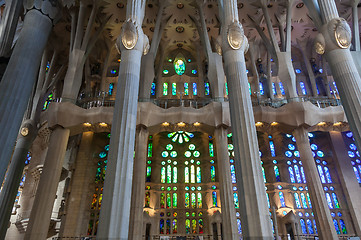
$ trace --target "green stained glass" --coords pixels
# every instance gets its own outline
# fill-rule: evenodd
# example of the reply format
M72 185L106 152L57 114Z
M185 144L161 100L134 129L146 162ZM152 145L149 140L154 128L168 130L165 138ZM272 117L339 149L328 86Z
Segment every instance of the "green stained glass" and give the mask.
M191 193L191 204L192 208L196 208L196 194L195 193Z
M168 136L170 138L171 138L178 132L171 132L173 133L169 133ZM168 145L167 144L167 146L168 146Z
M183 135L184 139L185 142L189 142L190 140L188 136L187 135Z
M152 167L148 166L146 172L146 181L149 182L150 182L151 178L151 168Z
M173 234L176 234L177 232L177 219L173 219Z
M177 90L176 83L172 83L172 94L173 96L177 94Z
M189 84L188 83L184 83L184 92L185 96L188 96L189 94Z
M176 151L172 151L170 154L170 156L174 158L175 157L177 157L177 152Z
M177 183L177 167L173 167L173 183Z
M185 62L181 59L175 59L174 64L175 72L179 75L183 75L185 72L186 67Z
M146 192L145 201L145 207L149 207L150 203L150 192Z
M166 198L167 196L167 206L165 207L170 208L171 208L171 194L169 193L168 192Z
M107 151L109 151L109 144L105 146L104 149Z
M228 85L226 81L225 85L226 93L227 97L229 95L228 92Z
M152 157L152 143L149 143L148 146L148 157Z
M235 148L234 147L233 144L228 144L228 150L231 151Z
M197 161L196 164L199 165L200 165L200 161Z
M164 158L168 157L168 155L169 155L167 151L163 151L162 154L163 159Z
M173 193L173 208L177 208L177 193Z
M195 217L196 216L195 212L192 212L192 217Z
M189 146L189 150L195 150L195 145L194 144L190 144Z
M185 153L185 157L189 158L190 156L191 158L191 152L190 151L186 151Z
M203 219L199 219L198 221L199 225L199 234L203 234L204 233L203 226L204 226Z
M266 178L265 171L264 167L262 167L262 171L264 183L266 183L267 182Z
M209 153L210 157L214 157L214 146L212 141L210 141L209 144Z
M217 203L217 194L214 190L214 192L212 192L212 197L213 207L217 207L218 206Z
M185 193L185 208L189 208L190 204L190 194L189 193Z
M180 135L175 135L172 139L173 142L176 142L179 136Z
M193 154L194 157L199 157L200 156L200 152L198 151L194 151Z
M190 173L191 177L191 183L195 183L195 168L193 164L191 167L191 175Z
M172 144L168 144L166 147L166 150L170 150L169 151L173 149L173 145Z
M202 194L201 193L197 193L197 196L198 208L202 208Z
M201 183L201 168L199 167L197 167L197 183Z
M163 83L163 94L164 96L168 95L168 83Z
M171 174L172 170L170 165L168 165L167 168L167 183L171 183L171 179L172 181L171 177L172 173Z
M160 203L161 208L165 208L165 195L166 194L162 193L161 192Z
M185 224L186 230L186 234L190 234L190 219L186 219Z
M187 213L186 211L186 217L189 217L190 216L188 211Z
M185 167L185 183L189 183L189 167Z
M161 183L165 183L166 173L166 169L167 168L163 167L161 169Z
M237 193L234 193L234 198L235 208L238 209L239 208L239 204L238 195Z
M228 134L227 135L228 138L232 137L232 133L230 133Z
M43 109L44 110L46 110L48 107L50 103L53 99L54 95L53 97L53 93L50 93L47 99L44 104Z
M192 233L195 234L197 233L197 221L198 220L194 219L192 221Z
M215 167L213 166L211 166L211 182L215 182Z
M107 154L106 152L101 152L100 154L99 152L99 157L103 159L104 158L108 155Z

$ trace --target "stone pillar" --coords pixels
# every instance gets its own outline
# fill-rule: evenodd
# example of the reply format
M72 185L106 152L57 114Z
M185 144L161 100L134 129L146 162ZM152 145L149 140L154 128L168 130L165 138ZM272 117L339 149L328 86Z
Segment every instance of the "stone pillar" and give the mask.
M348 155L348 151L346 147L341 132L331 131L330 136L332 144L334 151L333 151L336 158L335 164L337 169L337 172L340 177L340 183L342 187L345 197L348 206L355 230L356 236L361 236L361 202L359 201L361 198L361 190L353 170L352 165L350 159Z
M35 82L37 77L40 61L50 33L54 19L57 18L59 4L55 1L46 0L46 1L35 2L30 0L25 3L25 7L28 11L25 17L23 28L20 34L16 45L14 49L6 70L0 83L0 128L2 132L0 140L0 183L2 181L9 162L20 126Z
M128 21L123 24L122 33L117 41L122 53L122 59L119 70L119 77L116 97L111 134L110 147L108 158L108 166L104 186L102 210L101 209L97 239L100 240L111 239L124 240L128 239L132 186L134 147L136 128L137 108L139 88L140 70L141 59L143 52L144 40L146 37L141 29L142 19L144 15L145 0L128 0L127 9L127 17Z
M22 8L23 2L23 0L10 0L6 1L5 9L0 26L0 56L3 57L9 57L10 55L11 49L17 26L20 13Z
M132 194L131 199L130 217L129 232L129 240L136 240L141 239L144 234L143 223L143 213L145 194L145 180L146 168L147 150L148 130L141 126L137 130L135 154L133 174Z
M231 176L229 158L228 153L227 134L227 130L222 126L215 129L216 147L218 163L218 167L220 190L220 195L222 215L222 222L228 224L223 224L223 237L228 240L238 240L239 237L236 220L237 221L234 201Z
M229 101L234 144L235 160L235 166L240 207L241 220L243 228L243 239L248 240L271 240L273 237L266 197L265 186L262 174L254 116L248 85L248 81L244 54L248 44L242 27L238 22L238 16L237 1L233 0L223 2L224 13L220 7L222 19L222 47L225 64L224 63L229 89Z
M64 218L59 236L62 237L66 237L79 236L84 233L84 231L87 227L87 222L84 222L84 219L88 219L89 200L91 202L89 195L89 186L94 178L94 168L88 166L91 161L93 157L92 144L94 133L92 132L85 132L82 134L82 138L77 155L75 166L76 166L74 174L72 176L72 180L70 196L69 196L66 208L66 214Z
M316 166L312 153L308 136L308 131L304 127L300 127L295 130L293 134L296 140L297 146L300 153L300 158L303 164L305 171L305 175L307 180L307 184L312 204L312 209L315 215L315 217L318 233L321 240L337 240L338 238L328 206L326 201L325 194L323 188Z
M64 158L69 137L70 130L58 126L53 131L50 138L49 146L41 176L31 212L29 222L24 239L29 240L33 240L46 239L49 227L53 206L60 177L63 165Z
M28 121L23 124L22 128L24 129L19 136L9 168L6 179L1 192L0 193L0 216L2 216L0 219L0 239L4 239L7 231L12 210L19 186L23 173L25 165L25 161L30 147L37 134L37 130L33 121Z

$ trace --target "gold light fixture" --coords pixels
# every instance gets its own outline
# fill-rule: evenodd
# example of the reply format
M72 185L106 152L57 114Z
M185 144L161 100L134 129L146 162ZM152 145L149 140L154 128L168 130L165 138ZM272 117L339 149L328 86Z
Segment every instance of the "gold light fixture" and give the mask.
M166 127L170 125L168 122L164 122L164 123L161 124Z
M244 32L242 26L237 22L233 22L229 27L228 29L227 38L229 44L232 49L237 50L241 48L244 40Z
M92 124L88 122L82 124L86 127L91 127Z
M195 126L197 127L201 125L199 122L195 122L194 125Z
M180 127L185 127L186 124L183 122L179 122L177 125Z
M133 49L136 45L138 40L138 31L137 31L135 23L132 22L131 19L129 19L123 24L122 29L121 40L124 47L129 50Z

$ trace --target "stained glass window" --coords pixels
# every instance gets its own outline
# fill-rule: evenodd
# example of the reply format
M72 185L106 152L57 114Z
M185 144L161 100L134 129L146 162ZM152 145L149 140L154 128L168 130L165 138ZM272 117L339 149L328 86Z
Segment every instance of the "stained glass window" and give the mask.
M173 229L172 233L175 234L177 233L177 219L173 219Z
M192 232L193 234L197 233L197 222L194 218L192 221Z
M156 93L156 83L153 82L151 88L151 94L153 97Z
M185 167L185 183L189 183L189 167Z
M149 166L147 166L146 175L146 182L150 182L151 180L151 167Z
M177 94L177 88L176 83L172 83L172 94L173 96Z
M153 146L151 142L148 144L148 157L152 157L152 150Z
M273 95L277 95L277 92L276 87L274 82L272 82L272 87Z
M150 192L146 192L145 199L145 207L149 207L150 201Z
M192 208L196 208L196 194L195 193L191 193L191 202Z
M302 231L303 234L307 234L307 230L306 225L304 219L300 219L300 223Z
M238 233L241 234L242 234L241 221L240 219L237 219Z
M289 176L290 174L290 179L291 183L295 183L295 180L293 168L290 166L289 168L288 166Z
M171 177L172 173L172 169L170 165L168 165L167 168L167 183L172 183L172 175Z
M201 193L197 193L197 198L198 208L202 208L202 194Z
M320 177L322 183L326 183L326 178L325 178L323 170L321 165L317 165L317 167Z
M44 110L46 110L48 107L50 103L51 102L52 102L54 96L53 93L50 93L48 96L48 97L44 104L43 109Z
M301 208L300 199L299 198L299 194L298 193L294 193L295 203L296 201L296 206L297 208Z
M326 176L327 182L328 183L332 183L332 180L328 167L324 167L324 172Z
M269 141L270 148L271 152L271 156L274 157L276 156L275 149L275 147L273 141Z
M266 178L265 171L264 167L262 167L262 172L264 183L268 182L267 181ZM231 170L232 168L232 166L233 166L234 169L234 167L232 164L231 166ZM232 176L232 182L233 180L233 174Z
M306 220L309 234L314 234L313 226L311 220L309 219L307 219L307 222Z
M304 208L308 208L305 194L303 193L300 194L303 207Z
M338 198L337 200L337 196L336 193L332 193L332 195L331 193L334 204L335 208L340 208Z
M302 92L303 95L307 95L307 92L306 87L304 83L305 82L300 82L300 85Z
M163 83L163 95L166 96L168 95L168 83Z
M172 207L171 200L171 195L172 194L168 193L166 195L167 200L166 198L167 206L167 208L171 208Z
M345 223L341 218L339 222L340 222L340 224L342 231L343 234L347 234L347 231Z
M188 83L184 83L184 95L187 96L189 95L189 84Z
M234 165L230 165L230 169L231 173L232 183L236 183L236 180L235 169Z
M285 92L282 82L279 82L279 84L280 90L282 95L285 95Z
M285 207L286 205L285 206L285 201L284 196L282 192L279 192L280 201L281 203L281 207Z
M303 183L306 183L305 173L304 172L304 168L302 167L300 167L301 173L301 175L303 179Z
M312 206L310 196L308 192L307 194L306 194L309 207L312 208Z
M276 179L277 182L281 182L280 175L279 171L278 166L274 166L274 170Z
M190 219L186 219L185 224L186 230L186 234L189 234L190 232Z
M201 183L201 168L199 167L197 167L197 183Z
M193 95L196 96L197 94L197 83L193 83Z
M211 182L215 182L215 167L213 166L211 166Z
M186 67L185 62L181 59L175 59L174 63L175 71L178 75L183 75L185 72Z
M164 227L165 229L164 223L164 219L161 219L160 222L160 234L164 234Z
M326 198L329 208L331 209L335 208L333 206L333 204L329 193L326 193Z
M217 201L217 194L214 190L212 193L212 197L213 207L217 207L218 206Z
M234 201L235 207L237 210L239 208L239 204L238 195L235 191L235 193L233 193L234 197Z
M229 95L228 90L228 85L226 81L225 85L226 95L228 96Z
M199 219L198 221L199 227L199 234L203 234L204 232L203 228L204 226L203 219Z
M209 153L210 157L214 157L214 146L212 141L209 141Z
M205 95L208 96L210 95L210 87L208 82L206 83L205 84Z
M190 204L190 194L189 193L185 193L185 208L189 208Z
M260 95L264 95L264 90L263 85L260 81L259 85Z
M111 96L113 95L114 85L114 83L110 83L109 86L108 95Z
M333 219L334 226L336 230L337 234L341 234L341 233L338 223L336 219Z
M195 168L193 164L190 169L191 169L191 175L190 173L191 179L191 183L195 183Z
M296 178L298 183L302 183L302 181L298 165L294 165L294 167Z
M165 195L166 194L162 193L161 192L160 203L161 208L165 208Z

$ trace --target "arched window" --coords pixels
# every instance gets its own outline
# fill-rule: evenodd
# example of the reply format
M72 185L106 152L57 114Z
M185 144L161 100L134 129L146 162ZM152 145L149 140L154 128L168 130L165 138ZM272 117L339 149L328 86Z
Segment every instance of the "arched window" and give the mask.
M317 169L319 173L320 178L322 183L326 183L326 178L325 178L323 170L321 165L317 165Z
M189 167L185 167L185 183L189 183Z
M150 203L150 192L146 192L145 197L145 207L149 207Z
M172 94L174 97L177 93L177 84L176 83L172 83Z
M192 233L195 234L197 233L197 222L194 218L192 221Z
M160 222L160 234L164 234L164 227L165 229L164 223L164 219L161 219Z
M193 95L196 96L197 96L197 83L193 83Z
M211 166L211 182L215 182L215 167L213 166Z
M185 193L185 208L189 208L190 204L190 194L189 193Z
M295 180L293 168L290 166L289 168L288 166L289 176L290 174L290 179L291 183L295 183Z
M212 193L212 197L213 207L217 207L218 206L217 201L217 194L214 190Z
M334 204L335 208L340 208L336 193L332 193L332 195L331 193Z
M177 208L177 193L173 193L173 208Z
M303 207L304 208L308 208L305 194L303 193L300 194Z
M166 222L166 234L170 234L171 226L171 224L170 219L167 219Z
M335 208L333 206L333 204L329 193L324 194L326 195L326 199L329 207L331 209Z
M307 92L306 87L304 83L305 82L300 82L300 85L302 92L303 95L307 95Z
M279 196L281 204L281 207L286 207L284 197L283 192L279 192Z
M197 193L197 202L198 208L202 208L202 194L201 193Z
M196 208L196 194L195 193L191 193L191 204L192 208Z
M191 167L191 175L190 173L191 177L191 183L195 183L195 168L193 164Z
M279 169L278 166L274 166L275 177L277 182L281 182Z
M307 219L306 223L307 221L308 230L309 234L314 234L313 226L311 221L312 220L308 219Z
M285 92L282 82L279 82L279 84L280 90L282 95L285 95Z
M234 165L231 165L230 167L231 173L232 183L236 183L236 180L235 169Z
M200 219L198 220L199 226L199 234L203 234L204 233L203 226L204 228L203 219Z
M177 223L177 219L173 219L173 234L176 234L177 232L177 226L178 228Z
M304 219L300 219L300 223L302 231L303 234L307 234L307 230L306 225Z
M266 178L265 171L264 167L262 167L262 171L264 183L266 183L267 182ZM231 165L231 169L232 179L233 181L233 175L234 175L236 174L232 174L232 166L234 165Z
M334 226L336 230L337 234L341 234L340 227L339 229L338 221L335 219L333 219Z
M294 165L295 175L296 175L297 183L302 183L302 180L298 165Z
M237 210L239 208L239 204L238 195L235 191L235 193L233 193L234 197L234 201L235 207Z
M208 82L206 82L205 85L205 95L208 96L210 95L210 87Z
M263 85L260 81L259 85L260 95L264 95L264 90Z
M168 83L163 83L163 95L166 96L168 95Z
M241 220L239 219L237 219L238 233L241 234L242 234Z
M201 168L199 167L197 167L197 183L201 183Z
M347 231L345 223L341 218L339 222L340 222L341 229L343 234L347 234Z
M186 234L189 234L190 232L190 219L186 219L185 224L186 230Z
M301 208L300 199L299 198L299 194L298 193L294 193L294 195L296 206L297 208Z

